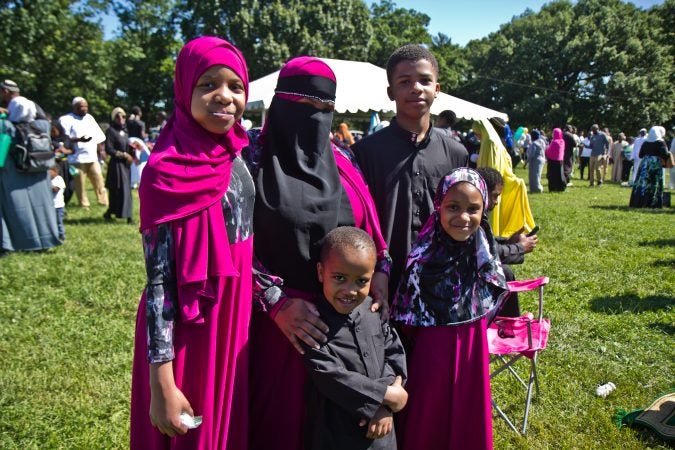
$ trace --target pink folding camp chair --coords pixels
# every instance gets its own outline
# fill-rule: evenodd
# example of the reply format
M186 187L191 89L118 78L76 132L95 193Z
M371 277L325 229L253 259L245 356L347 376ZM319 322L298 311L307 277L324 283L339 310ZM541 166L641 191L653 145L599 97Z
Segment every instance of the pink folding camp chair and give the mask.
M538 314L536 318L530 313L517 317L495 317L488 327L487 332L491 366L494 370L490 376L491 380L504 371L513 375L527 392L522 427L520 432L492 397L492 406L514 431L520 434L526 434L528 419L534 386L539 396L539 385L537 375L537 353L546 347L550 328L550 320L543 317L543 293L544 287L549 281L549 277L541 277L537 279L507 282L510 293L538 290ZM529 375L527 382L516 372L514 364L524 358L530 360Z

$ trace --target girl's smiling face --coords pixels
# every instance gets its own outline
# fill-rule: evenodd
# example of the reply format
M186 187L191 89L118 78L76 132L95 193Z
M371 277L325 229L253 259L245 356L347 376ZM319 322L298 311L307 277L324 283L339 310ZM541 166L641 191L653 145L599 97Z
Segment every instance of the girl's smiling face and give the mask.
M460 182L450 188L443 199L439 209L441 226L446 233L456 241L466 241L472 234L476 232L480 224L484 209L483 200L481 193L477 188L468 182Z
M246 103L246 95L243 81L235 72L225 65L215 65L208 68L199 78L192 92L191 105L191 115L203 128L212 133L223 134L229 130L243 115Z

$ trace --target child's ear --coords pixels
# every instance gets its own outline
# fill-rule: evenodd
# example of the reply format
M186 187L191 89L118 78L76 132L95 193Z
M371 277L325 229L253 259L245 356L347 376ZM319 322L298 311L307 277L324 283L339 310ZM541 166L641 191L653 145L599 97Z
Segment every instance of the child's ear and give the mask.
M388 86L387 89L387 94L390 100L394 101L395 99L393 95L392 89L391 86Z
M440 83L436 82L434 98L437 98L438 94L440 93L441 89Z
M316 268L317 266L317 273L318 279L320 283L323 283L323 268L321 262L318 262Z

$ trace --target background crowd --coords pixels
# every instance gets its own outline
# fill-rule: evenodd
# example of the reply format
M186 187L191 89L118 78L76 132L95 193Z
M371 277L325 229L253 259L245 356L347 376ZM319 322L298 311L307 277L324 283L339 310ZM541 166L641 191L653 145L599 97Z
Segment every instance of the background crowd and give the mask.
M43 111L38 103L23 96L17 83L6 78L0 84L3 105L1 109L2 133L10 137L0 165L0 209L2 249L0 254L4 256L13 251L43 251L63 243L66 237L64 221L74 193L79 207L89 211L90 203L86 188L87 178L91 184L97 203L108 208L102 217L107 221L113 221L113 216L126 219L128 224L133 224L132 188L138 187L142 170L153 144L142 120L142 112L138 106L132 107L129 122L123 108L117 107L112 110L108 121L98 122L89 112L87 100L80 96L73 98L70 112L57 118ZM42 126L43 137L50 146L45 154L49 161L36 169L26 170L20 166L18 146L27 146L29 132L34 134L30 127ZM153 134L155 138L165 124L164 116L160 113Z

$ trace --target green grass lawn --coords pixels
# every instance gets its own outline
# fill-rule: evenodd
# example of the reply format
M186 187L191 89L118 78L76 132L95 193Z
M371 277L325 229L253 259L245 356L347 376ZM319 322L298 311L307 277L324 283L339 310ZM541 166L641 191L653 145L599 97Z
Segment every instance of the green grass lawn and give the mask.
M667 447L649 434L627 428L618 430L611 419L617 408L632 409L647 406L653 399L675 387L675 311L675 207L658 211L627 209L630 190L611 184L589 189L586 181L575 180L566 193L546 193L529 196L535 219L540 226L540 243L522 266L513 266L518 279L547 275L552 279L545 293L545 312L552 322L549 346L539 357L541 394L533 403L528 436L518 438L499 417L494 420L495 448L635 449ZM71 205L66 221L67 243L45 253L19 253L0 259L0 449L119 449L128 447L129 393L135 313L144 281L141 241L137 228L121 220L114 224L103 223L102 208L94 206L88 213ZM493 384L493 393L503 406L521 401L522 394L500 377ZM606 400L595 396L595 387L610 380L618 387ZM521 296L524 310L534 310L534 297Z

